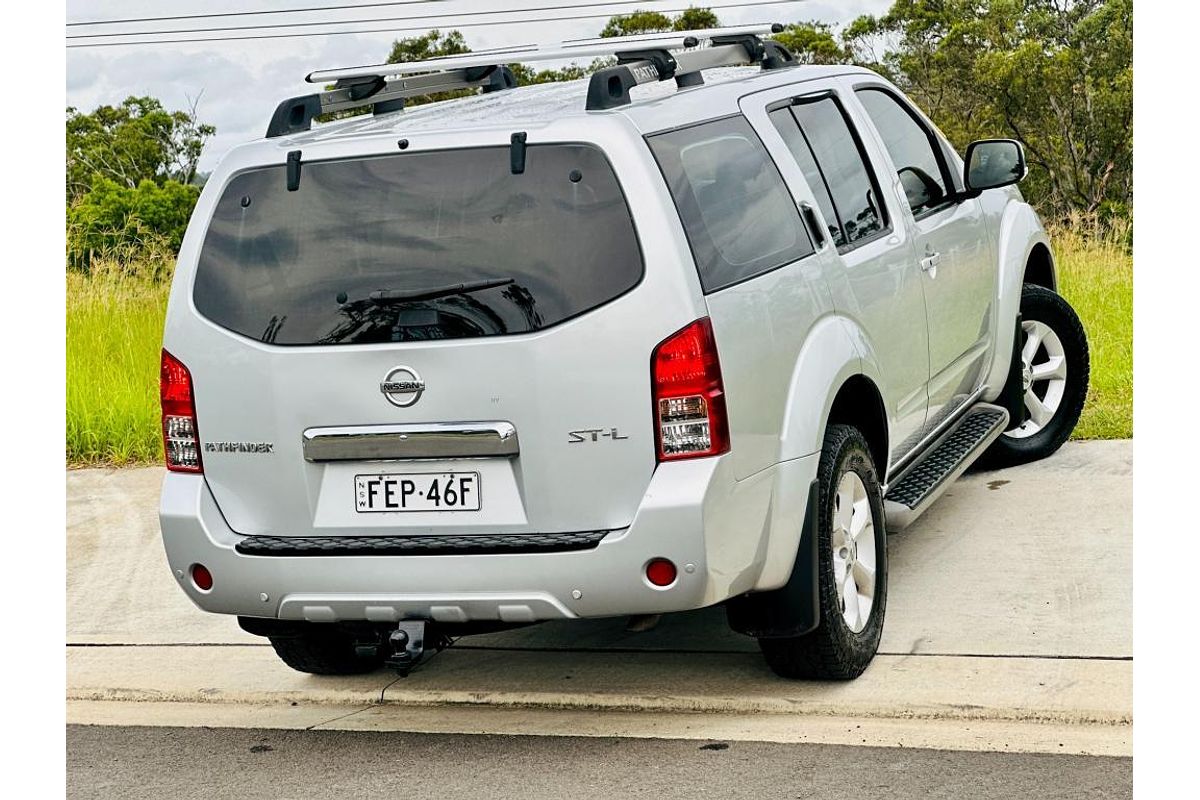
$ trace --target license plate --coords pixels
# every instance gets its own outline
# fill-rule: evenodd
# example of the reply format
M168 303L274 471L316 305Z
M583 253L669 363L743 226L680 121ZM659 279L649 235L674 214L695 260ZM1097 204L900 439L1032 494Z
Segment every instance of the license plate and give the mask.
M477 511L481 509L480 479L479 473L454 472L450 473L415 473L355 475L355 506L358 513L386 512Z

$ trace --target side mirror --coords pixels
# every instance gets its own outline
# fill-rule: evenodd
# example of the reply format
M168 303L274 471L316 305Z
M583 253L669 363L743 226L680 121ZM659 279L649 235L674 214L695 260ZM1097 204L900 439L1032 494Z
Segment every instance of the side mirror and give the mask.
M1019 141L1008 139L989 139L972 142L967 149L964 181L967 191L980 191L1014 184L1022 180L1026 173L1026 163L1023 149Z

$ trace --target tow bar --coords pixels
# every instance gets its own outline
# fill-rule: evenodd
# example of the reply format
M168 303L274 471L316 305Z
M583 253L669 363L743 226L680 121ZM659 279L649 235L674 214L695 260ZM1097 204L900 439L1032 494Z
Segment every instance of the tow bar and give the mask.
M400 677L406 677L421 663L427 652L431 651L435 653L445 648L449 643L446 637L435 633L430 640L426 638L426 622L422 620L402 622L388 637L387 645L391 653L384 663L386 667L394 669Z

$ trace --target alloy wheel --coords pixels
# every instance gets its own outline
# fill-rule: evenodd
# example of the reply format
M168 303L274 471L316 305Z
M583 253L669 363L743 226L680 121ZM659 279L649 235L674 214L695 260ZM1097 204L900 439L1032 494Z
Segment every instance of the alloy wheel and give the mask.
M1049 424L1062 403L1066 388L1067 368L1065 349L1058 335L1045 323L1035 320L1022 321L1024 341L1021 353L1024 402L1029 417L1020 426L1003 434L1013 438L1026 438L1040 432Z
M873 512L865 484L855 471L847 471L841 478L834 498L832 542L832 558L834 570L834 580L844 621L852 632L859 633L866 627L874 601L877 562Z

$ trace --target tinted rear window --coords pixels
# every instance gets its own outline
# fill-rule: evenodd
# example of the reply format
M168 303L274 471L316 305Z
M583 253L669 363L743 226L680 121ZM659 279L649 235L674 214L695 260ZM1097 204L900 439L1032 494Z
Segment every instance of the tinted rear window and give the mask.
M591 145L529 145L525 173L512 175L508 146L411 154L303 164L298 191L287 191L285 166L257 169L234 176L218 203L199 258L193 296L198 311L218 325L254 339L282 345L354 344L488 336L538 331L600 306L636 286L644 269L632 221L618 182L605 156Z
M712 292L805 257L814 251L795 205L773 161L747 121L738 115L648 137L648 142L672 193L705 291Z

